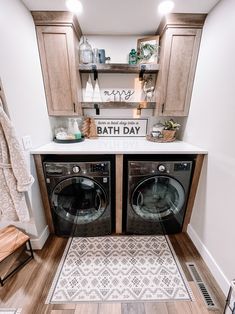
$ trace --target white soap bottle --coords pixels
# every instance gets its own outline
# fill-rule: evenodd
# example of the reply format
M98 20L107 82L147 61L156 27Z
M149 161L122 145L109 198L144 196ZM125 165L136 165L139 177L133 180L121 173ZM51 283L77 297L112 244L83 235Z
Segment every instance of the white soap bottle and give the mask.
M73 122L72 118L68 118L68 131L67 132L69 136L72 136L74 134L73 123Z
M73 119L73 132L76 139L81 139L81 133L79 129L77 120L75 119Z

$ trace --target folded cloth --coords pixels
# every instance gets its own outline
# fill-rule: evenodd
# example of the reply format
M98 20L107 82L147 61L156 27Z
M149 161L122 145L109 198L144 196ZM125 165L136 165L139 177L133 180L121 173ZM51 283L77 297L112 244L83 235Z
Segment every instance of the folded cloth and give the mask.
M1 202L0 207L0 220L21 221L29 221L30 218L28 208L25 199L24 192L29 190L35 179L30 174L26 164L23 151L15 133L13 125L1 106L0 107L0 198Z

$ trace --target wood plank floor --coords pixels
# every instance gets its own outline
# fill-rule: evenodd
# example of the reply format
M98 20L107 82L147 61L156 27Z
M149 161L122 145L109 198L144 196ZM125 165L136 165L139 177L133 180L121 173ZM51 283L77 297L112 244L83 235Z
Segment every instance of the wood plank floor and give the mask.
M5 283L4 287L0 287L0 308L22 308L22 314L87 314L207 314L205 313L216 314L223 313L223 307L226 299L213 278L207 267L194 246L186 234L182 233L170 236L171 242L176 252L194 294L196 301L192 302L189 301L163 302L156 303L152 302L121 303L86 303L74 304L52 305L45 305L45 300L53 278L67 242L67 239L51 236L44 247L42 251L35 251L35 260L31 261L15 275ZM191 276L184 262L191 261L195 262L199 269L218 306L218 310L208 311L197 288L192 280Z

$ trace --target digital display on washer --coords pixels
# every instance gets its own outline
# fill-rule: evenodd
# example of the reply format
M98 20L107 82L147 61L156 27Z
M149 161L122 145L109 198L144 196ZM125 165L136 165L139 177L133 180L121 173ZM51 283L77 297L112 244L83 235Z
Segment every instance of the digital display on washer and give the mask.
M183 162L179 163L175 163L174 166L174 171L186 171L190 170L190 163L188 162Z
M93 172L102 172L106 171L106 163L98 163L96 164L91 164L90 167L91 168L90 171Z
M51 167L46 167L46 173L50 175L58 175L63 173L63 169L54 167L53 168Z

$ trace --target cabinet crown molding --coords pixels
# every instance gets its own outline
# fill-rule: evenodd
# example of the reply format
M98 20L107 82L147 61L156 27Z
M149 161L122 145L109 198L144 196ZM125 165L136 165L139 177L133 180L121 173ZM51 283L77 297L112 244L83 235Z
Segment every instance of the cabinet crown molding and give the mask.
M66 11L31 11L32 17L33 15L34 22L36 26L69 26L73 27L74 30L78 38L78 39L82 36L82 32L78 21L76 15L75 16L72 12Z
M181 13L173 13L166 15L161 21L156 34L158 34L161 36L164 31L168 28L178 28L176 27L185 28L196 28L198 29L203 28L204 23L207 16L207 14L201 14Z

